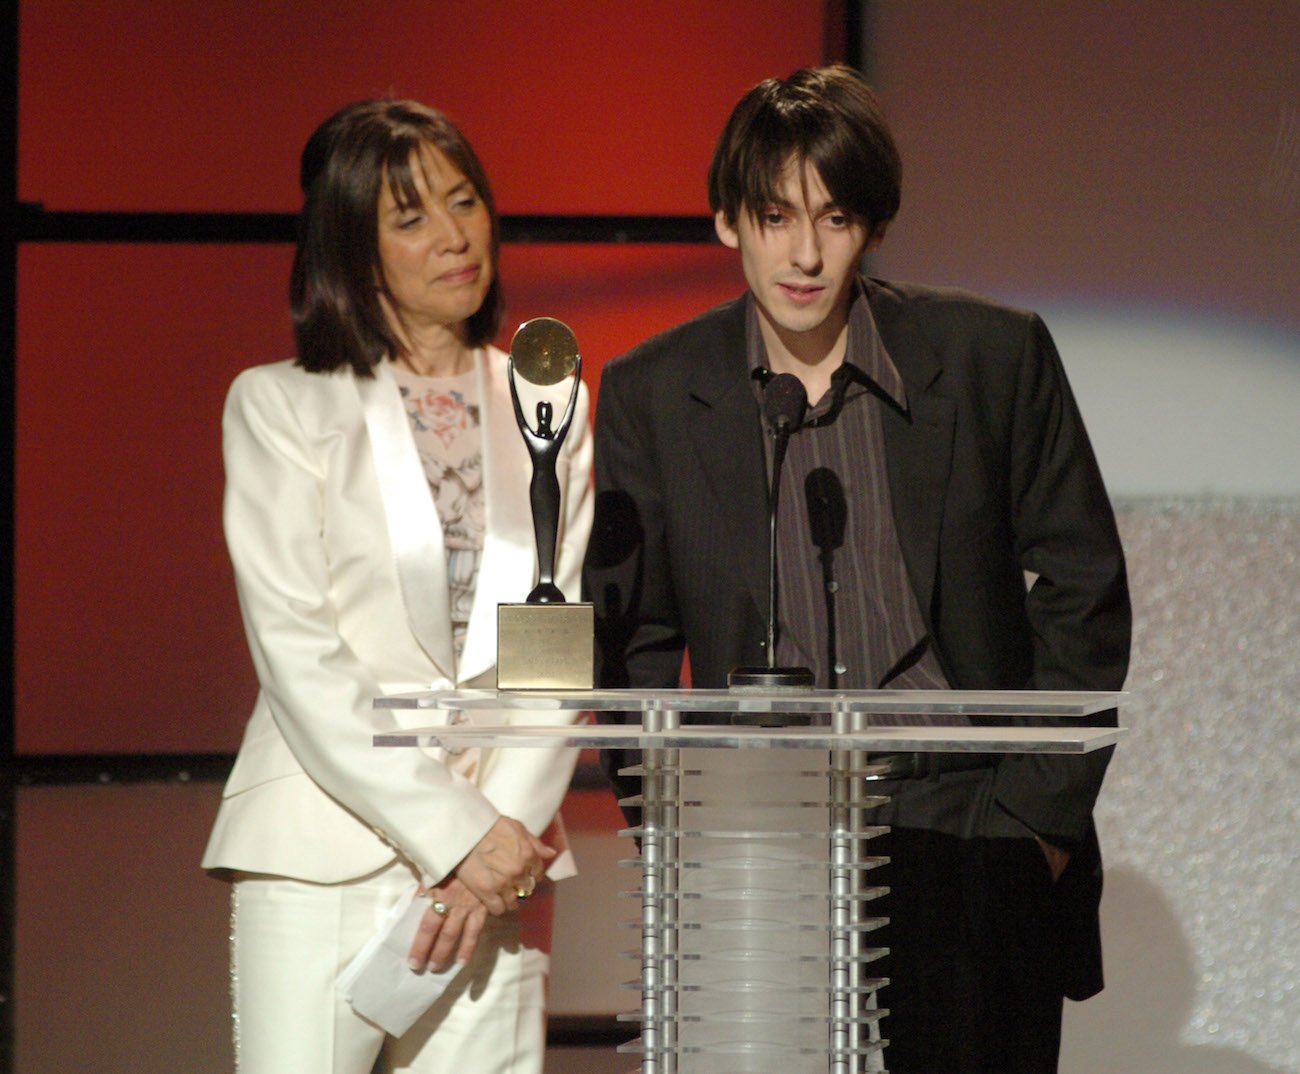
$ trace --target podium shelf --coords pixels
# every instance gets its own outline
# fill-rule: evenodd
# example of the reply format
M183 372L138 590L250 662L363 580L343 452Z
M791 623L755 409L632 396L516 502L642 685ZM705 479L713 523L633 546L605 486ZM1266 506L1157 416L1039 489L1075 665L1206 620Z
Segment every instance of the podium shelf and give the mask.
M386 695L376 699L376 707L395 709L481 710L502 709L533 711L583 710L592 712L649 711L798 714L857 713L886 715L1019 716L1083 717L1116 707L1127 695L1121 692L1070 691L890 690L814 690L798 693L736 693L726 690L513 690L473 689L454 691L424 691Z
M662 731L647 731L638 726L618 725L505 725L483 726L457 724L380 732L374 735L374 745L386 747L504 748L561 747L629 749L755 749L860 750L879 752L960 752L1084 754L1117 743L1124 729L1109 727L1065 727L881 726L837 733L822 727L761 728L688 726Z

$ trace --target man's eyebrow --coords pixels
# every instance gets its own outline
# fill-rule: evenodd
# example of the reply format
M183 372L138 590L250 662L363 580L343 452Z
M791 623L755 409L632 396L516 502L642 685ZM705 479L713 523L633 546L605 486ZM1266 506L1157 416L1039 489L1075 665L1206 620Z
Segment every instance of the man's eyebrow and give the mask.
M810 215L819 216L831 213L838 213L850 216L857 215L842 203L834 199L829 199L818 205L809 206ZM780 196L775 196L762 202L756 212L762 212L774 209L783 210L793 210L797 207L795 202Z

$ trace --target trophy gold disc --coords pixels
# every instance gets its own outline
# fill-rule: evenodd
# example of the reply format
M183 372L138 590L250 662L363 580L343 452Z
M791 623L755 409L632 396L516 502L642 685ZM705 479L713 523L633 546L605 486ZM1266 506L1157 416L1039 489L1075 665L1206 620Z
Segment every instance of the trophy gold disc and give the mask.
M517 329L510 346L510 355L515 369L524 380L536 386L553 385L573 374L579 360L578 342L571 329L561 321L548 317L538 317L525 322Z

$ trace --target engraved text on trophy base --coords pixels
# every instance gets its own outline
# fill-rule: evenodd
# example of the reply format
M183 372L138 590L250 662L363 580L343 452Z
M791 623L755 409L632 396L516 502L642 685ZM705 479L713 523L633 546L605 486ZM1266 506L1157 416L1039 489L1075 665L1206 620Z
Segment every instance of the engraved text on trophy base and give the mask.
M593 606L588 603L558 603L554 604L502 604L498 606L498 654L497 685L499 689L591 689L594 683Z

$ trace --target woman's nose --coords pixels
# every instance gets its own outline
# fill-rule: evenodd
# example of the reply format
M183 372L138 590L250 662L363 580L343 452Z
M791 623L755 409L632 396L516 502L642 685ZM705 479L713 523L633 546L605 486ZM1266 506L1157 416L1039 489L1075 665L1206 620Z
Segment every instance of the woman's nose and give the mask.
M459 252L465 249L468 244L466 232L457 219L449 214L441 214L440 219L440 226L437 237L440 252Z

